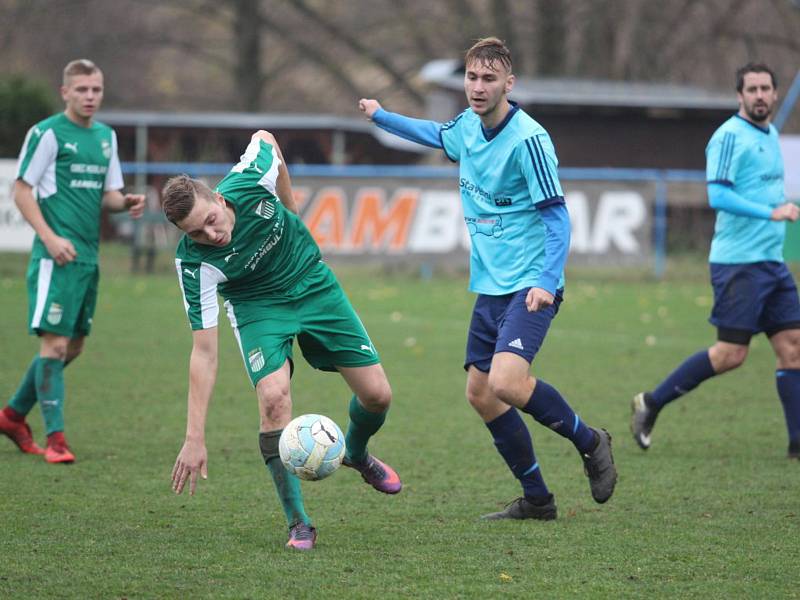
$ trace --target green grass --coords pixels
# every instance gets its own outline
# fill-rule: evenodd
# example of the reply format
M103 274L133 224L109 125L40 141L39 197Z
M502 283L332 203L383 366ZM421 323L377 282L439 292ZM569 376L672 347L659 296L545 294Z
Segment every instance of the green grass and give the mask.
M798 464L785 460L785 427L774 387L774 360L765 338L755 339L749 361L740 370L712 381L667 409L659 421L650 452L639 451L628 434L629 397L656 383L684 357L713 341L713 330L706 323L711 297L701 266L687 266L688 279L673 270L664 282L602 276L590 271L570 273L567 298L533 370L559 388L586 421L611 430L620 478L615 497L603 507L592 502L579 458L568 442L530 421L542 472L556 497L560 518L554 522L480 522L478 515L500 508L520 493L483 426L464 400L463 344L473 299L462 276L441 276L425 282L408 273L339 269L344 285L378 347L395 394L390 418L370 449L396 467L406 483L401 495L386 498L362 483L355 472L345 469L323 482L303 484L306 502L320 533L317 550L306 555L284 551L285 521L257 447L258 409L228 325L220 326L220 370L208 422L209 478L193 497L171 493L170 471L184 434L188 357L191 341L176 282L166 259L155 276L127 275L124 255L112 249L105 261L95 327L82 357L67 369L67 433L78 460L73 466L49 466L0 439L0 598L335 598L656 597L761 598L798 597ZM0 398L4 404L36 350L36 341L25 334L24 256L1 255L0 264ZM348 392L338 376L312 371L300 358L293 383L295 413L322 412L346 427ZM43 428L37 407L29 419L40 442Z

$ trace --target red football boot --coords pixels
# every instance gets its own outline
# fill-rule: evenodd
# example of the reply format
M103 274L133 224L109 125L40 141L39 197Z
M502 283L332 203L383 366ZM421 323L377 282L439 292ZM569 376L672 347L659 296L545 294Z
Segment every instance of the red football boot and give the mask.
M7 407L0 411L0 432L10 438L22 452L37 455L41 455L45 454L45 450L38 446L33 440L30 427L25 421L24 416L18 413ZM14 418L9 418L8 413L12 411Z

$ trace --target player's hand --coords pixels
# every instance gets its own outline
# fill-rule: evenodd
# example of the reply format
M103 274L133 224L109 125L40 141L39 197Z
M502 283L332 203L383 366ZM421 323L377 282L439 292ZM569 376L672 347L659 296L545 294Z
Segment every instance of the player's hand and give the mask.
M365 99L361 98L358 103L358 106L361 111L364 112L367 117L371 119L376 111L381 108L381 104L376 100L372 99Z
M55 235L42 240L48 252L58 265L62 266L76 259L77 253L71 241L65 238Z
M125 194L124 199L124 206L128 211L130 218L137 219L141 217L145 208L145 195L141 194Z
M777 207L772 211L771 220L778 221L782 221L787 220L793 222L797 221L800 216L800 209L795 203L786 203Z
M194 495L197 483L198 474L204 479L208 479L207 470L207 452L204 443L200 442L195 442L186 440L177 458L172 471L172 487L176 494L180 494L183 490L186 483L189 482L189 489L190 495Z
M532 287L528 292L526 299L526 305L529 312L534 312L552 305L554 302L554 295L542 288Z

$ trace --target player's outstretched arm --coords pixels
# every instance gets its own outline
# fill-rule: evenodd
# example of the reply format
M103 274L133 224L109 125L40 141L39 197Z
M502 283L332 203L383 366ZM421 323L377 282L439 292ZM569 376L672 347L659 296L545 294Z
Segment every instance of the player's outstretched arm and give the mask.
M14 200L16 205L25 219L32 227L44 244L51 257L61 266L70 262L76 258L77 253L71 241L56 234L45 220L33 191L33 186L21 179L17 179L14 184Z
M193 331L193 346L190 359L188 405L186 436L183 446L176 460L172 473L172 485L175 493L180 494L188 480L190 495L195 493L198 475L207 480L207 453L205 443L205 424L209 405L215 381L217 368L217 326L207 329Z
M389 112L383 109L378 101L373 99L360 99L358 105L359 109L379 127L384 130L397 136L419 144L434 148L442 148L440 133L442 124L434 121L412 118L396 113Z
M278 176L276 180L276 192L283 205L288 209L298 215L298 209L294 200L291 181L287 166L278 143L273 134L264 130L259 130L253 134L252 138L257 139L261 139L274 147L280 159L281 163L278 170Z

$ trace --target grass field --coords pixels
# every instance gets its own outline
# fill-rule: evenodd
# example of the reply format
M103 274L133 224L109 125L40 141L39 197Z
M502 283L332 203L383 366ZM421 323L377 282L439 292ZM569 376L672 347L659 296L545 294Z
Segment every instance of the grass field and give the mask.
M663 283L585 271L570 273L566 300L533 370L559 388L585 421L611 431L620 478L615 496L604 506L593 504L579 458L569 443L530 420L538 459L560 509L557 522L481 522L478 515L498 509L520 494L485 429L464 399L463 346L472 300L463 277L445 276L426 281L410 275L341 269L340 277L380 351L396 397L389 419L370 449L397 468L406 486L396 498L378 495L347 468L322 482L304 484L306 503L320 532L317 549L309 555L287 552L285 521L257 447L257 407L227 322L220 329L220 370L208 424L209 476L194 497L173 495L169 484L171 468L184 436L189 333L174 274L128 275L122 257L106 259L94 329L83 356L67 369L66 432L79 461L71 466L49 466L0 439L0 598L622 598L800 598L800 464L786 460L786 431L775 391L772 354L764 337L755 340L750 358L741 370L709 382L663 412L648 453L637 449L627 430L631 395L655 383L681 359L712 341L714 331L705 323L711 299L702 266L688 267L688 280L674 269ZM37 348L25 332L24 256L2 255L0 259L0 402L5 403ZM293 385L295 413L322 412L346 427L348 393L338 376L314 372L299 358ZM29 419L40 442L43 428L37 407Z

